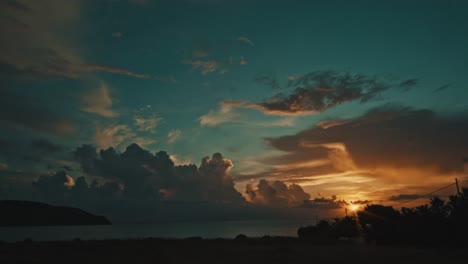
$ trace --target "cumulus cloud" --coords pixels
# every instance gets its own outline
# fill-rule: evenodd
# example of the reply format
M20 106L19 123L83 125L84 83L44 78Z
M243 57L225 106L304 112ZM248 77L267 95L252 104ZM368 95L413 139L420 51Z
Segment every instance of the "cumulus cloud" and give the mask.
M199 167L192 164L188 165L176 166L167 153L162 150L154 154L133 143L122 153L118 153L112 148L102 150L97 154L95 148L89 145L83 145L74 152L75 158L81 162L83 170L91 175L102 177L115 182L120 182L123 187L123 194L135 197L144 197L170 201L174 200L187 201L205 201L215 203L239 203L243 201L241 194L235 190L233 181L229 173L233 166L232 161L223 157L220 153L216 153L211 157L204 157Z
M237 40L245 43L253 47L255 47L255 44L248 38L244 36L241 36L237 38Z
M280 206L284 206L299 205L310 199L311 196L302 189L302 187L294 183L288 186L283 182L278 180L271 182L263 179L259 181L259 182L255 188L251 183L246 185L246 192L247 197L250 202L268 205Z
M135 126L137 126L139 131L143 131L151 133L155 133L157 127L162 119L162 118L155 116L157 115L153 115L149 117L135 116L134 118L134 122Z
M127 140L131 139L134 135L130 128L126 125L109 125L111 126L100 127L96 128L95 133L93 139L94 142L99 148L104 149L108 148L112 146L117 146L126 141Z
M170 145L171 144L175 142L181 137L182 133L182 131L180 129L170 130L167 136L167 141Z
M240 115L235 112L234 108L240 106L244 104L244 102L224 101L219 104L220 105L219 109L215 110L211 110L206 114L200 117L199 120L200 125L205 126L216 126L221 124L231 122Z
M379 97L384 92L393 88L399 88L403 90L408 90L417 83L414 79L404 81L399 84L395 84L383 81L375 77L371 77L360 74L354 74L331 71L316 71L289 81L287 88L293 90L288 93L280 93L263 102L250 105L250 107L257 109L266 114L279 115L305 115L319 113L343 103L354 101L364 103ZM279 86L275 79L267 78L262 78L258 81L270 83L276 90Z
M75 185L73 178L68 175L63 171L59 171L52 175L41 175L37 180L33 182L33 186L39 190L40 194L45 196L44 198L52 200L59 199L64 199L65 194L67 190Z
M82 103L81 110L85 112L90 113L96 114L107 118L111 118L119 116L119 115L116 111L112 109L113 101L110 94L108 87L105 83L101 83L100 87L97 89L92 91L85 95L81 97Z

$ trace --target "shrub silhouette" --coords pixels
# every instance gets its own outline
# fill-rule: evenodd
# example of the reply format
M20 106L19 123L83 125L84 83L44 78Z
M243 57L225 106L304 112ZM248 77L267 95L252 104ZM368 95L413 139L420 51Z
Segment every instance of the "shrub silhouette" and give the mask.
M305 226L298 229L298 236L302 239L314 239L318 240L335 239L342 237L346 237L350 238L362 235L368 241L374 241L381 244L387 244L391 243L406 244L449 245L468 245L468 198L468 189L465 188L460 195L454 195L449 197L448 202L438 197L434 197L430 199L428 204L423 205L412 208L403 208L397 210L390 206L386 206L377 204L371 205L367 205L363 210L358 212L356 217L352 216L348 216L336 219L333 223L322 220L315 226Z

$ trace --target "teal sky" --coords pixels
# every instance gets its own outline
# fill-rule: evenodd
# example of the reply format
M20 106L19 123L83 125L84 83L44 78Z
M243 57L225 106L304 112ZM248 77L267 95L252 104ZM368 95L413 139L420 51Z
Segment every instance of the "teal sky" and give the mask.
M280 179L288 183L297 182L314 197L318 193L327 196L336 195L350 199L385 199L395 194L421 191L447 182L463 169L433 171L433 165L446 168L443 160L431 160L431 176L427 185L415 187L417 174L411 182L399 182L390 176L383 178L395 184L395 188L383 193L371 191L359 181L329 181L317 184L313 177L349 172L370 173L372 180L381 179L378 168L401 167L401 165L359 162L356 153L347 153L346 159L354 160L356 167L343 169L334 163L334 169L314 173L282 171L287 164L302 164L305 159L289 160L300 152L273 144L286 135L300 135L301 131L317 130L320 120L362 120L371 109L391 106L408 112L427 110L440 119L465 120L468 112L467 88L468 34L467 2L461 1L337 1L287 1L145 0L55 1L1 0L0 88L1 96L0 132L2 148L0 159L4 186L8 185L13 174L24 171L26 181L45 173L51 173L65 165L74 168L67 173L74 178L85 174L70 153L82 144L94 144L98 149L112 147L122 152L133 142L152 152L166 150L176 165L192 163L199 165L202 158L219 151L235 165L230 172L239 191L243 193L247 183L256 183L260 178L273 179L280 173ZM387 87L377 92L369 92L370 98L365 101L366 88L351 96L338 93L319 101L327 106L311 106L310 97L295 108L291 102L298 94L296 88L314 89L327 88L333 93L342 88L293 84L309 73L327 75L326 71L333 71L336 76L362 76ZM36 155L30 148L31 141L42 139L61 150L41 154L43 161L26 158ZM455 136L467 130L464 122L449 127ZM340 142L350 148L344 136L338 135L319 144ZM421 163L416 162L404 168L412 171L422 167ZM302 139L296 142L315 142L316 138ZM464 146L466 139L452 145ZM308 162L323 159L311 157ZM406 127L393 127L401 132ZM427 151L428 138L422 151ZM358 193L348 190L364 190ZM458 149L452 153L462 154Z

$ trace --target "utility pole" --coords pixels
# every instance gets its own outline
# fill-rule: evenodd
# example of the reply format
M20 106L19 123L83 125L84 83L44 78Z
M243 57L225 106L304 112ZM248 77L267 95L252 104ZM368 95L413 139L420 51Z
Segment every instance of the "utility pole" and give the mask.
M458 180L459 179L455 178L455 182L457 190L457 195L460 196L461 195L459 187Z

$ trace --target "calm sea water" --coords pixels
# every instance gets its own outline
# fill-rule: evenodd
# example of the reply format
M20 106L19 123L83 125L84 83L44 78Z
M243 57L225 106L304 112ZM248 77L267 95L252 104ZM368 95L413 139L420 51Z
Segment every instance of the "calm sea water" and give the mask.
M278 236L297 236L297 229L302 225L310 224L310 221L262 221L236 221L214 222L193 222L187 223L183 222L167 223L141 224L117 224L106 226L49 226L27 227L0 227L0 240L9 242L22 241L27 238L37 241L70 240L77 238L86 240L93 239L109 239L148 238L152 237L165 238L184 238L198 236L205 238L233 238L241 233L251 237L260 237L265 235Z

